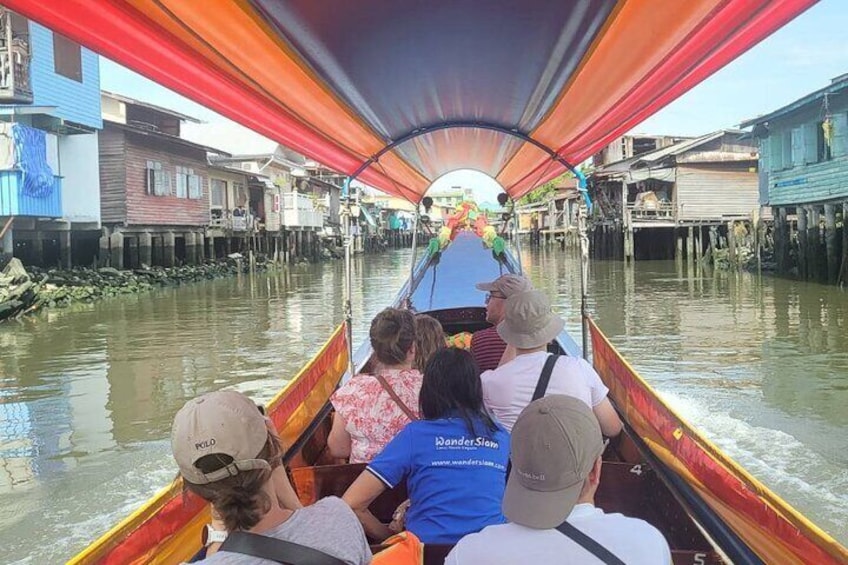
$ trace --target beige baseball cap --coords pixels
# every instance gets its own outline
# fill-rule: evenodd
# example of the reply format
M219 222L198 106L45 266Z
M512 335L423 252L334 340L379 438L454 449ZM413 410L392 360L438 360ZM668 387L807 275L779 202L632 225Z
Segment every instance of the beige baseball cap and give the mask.
M483 291L500 293L504 298L508 298L514 294L532 289L532 285L528 279L521 275L517 274L507 273L490 282L476 284L477 289Z
M511 469L503 501L503 513L509 521L532 528L543 529L554 528L564 522L575 505L586 479L604 448L600 427L597 418L589 407L579 399L563 395L549 395L528 405L519 416L511 432Z
M241 471L263 469L272 470L267 460L257 458L268 440L268 430L265 418L253 401L243 394L235 391L216 391L188 401L175 416L171 437L173 455L185 480L194 484L207 484L237 475ZM227 455L233 461L220 469L204 474L196 465L198 459L211 454Z
M512 295L506 301L503 320L497 325L497 331L501 338L508 344L518 348L529 349L545 345L555 338L562 330L565 324L564 320L553 313L550 302L543 292L535 290L530 290Z

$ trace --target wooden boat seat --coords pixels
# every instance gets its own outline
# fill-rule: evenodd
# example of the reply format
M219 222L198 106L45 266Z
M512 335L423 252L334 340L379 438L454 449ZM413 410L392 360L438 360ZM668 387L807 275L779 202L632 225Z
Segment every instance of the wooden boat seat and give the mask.
M340 464L300 467L291 469L292 484L299 499L305 505L311 504L326 496L341 496L359 475L365 470L366 464ZM408 498L406 487L405 483L381 494L370 506L372 513L381 521L385 523L391 522L392 516L397 507Z

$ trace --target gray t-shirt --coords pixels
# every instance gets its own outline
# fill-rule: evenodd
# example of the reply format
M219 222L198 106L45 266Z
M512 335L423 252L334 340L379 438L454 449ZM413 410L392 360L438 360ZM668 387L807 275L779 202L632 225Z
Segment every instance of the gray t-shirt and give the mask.
M261 534L313 548L338 558L350 565L368 565L371 561L372 555L360 522L349 506L338 497L326 497L312 505L296 511L287 521ZM199 563L216 564L221 563L243 565L262 565L276 563L268 560L231 552L219 551Z

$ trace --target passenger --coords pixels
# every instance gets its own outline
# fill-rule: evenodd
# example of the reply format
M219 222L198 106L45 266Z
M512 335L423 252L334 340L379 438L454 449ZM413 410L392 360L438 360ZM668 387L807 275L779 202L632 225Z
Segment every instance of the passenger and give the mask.
M332 427L328 440L328 446L332 455L339 458L350 457L350 463L361 463L370 461L410 421L418 419L418 397L422 380L422 373L413 367L415 356L415 323L413 314L407 310L388 308L378 314L371 323L370 340L376 361L373 366L373 374L357 374L335 392L331 398L335 413Z
M594 506L594 497L600 481L604 444L597 420L583 402L569 396L552 395L529 404L518 418L512 432L511 456L512 466L503 502L503 512L510 523L490 526L459 541L446 558L445 565L463 565L483 563L490 565L625 563L632 565L668 565L672 563L669 545L658 530L643 520L627 517L617 513L609 514ZM579 539L581 532L601 547L590 549L593 544ZM602 556L604 551L611 553L616 559Z
M506 349L507 345L498 333L496 327L503 320L505 301L514 294L529 290L533 287L527 278L517 274L505 274L491 282L477 284L475 288L487 292L486 299L486 320L494 326L473 333L471 344L471 352L481 371L491 370L497 368Z
M468 351L450 348L437 351L426 366L420 398L421 420L408 424L369 465L343 496L360 518L368 535L379 541L394 533L374 517L367 508L384 490L393 488L405 480L411 504L405 516L406 529L412 532L424 543L451 544L468 533L475 532L488 525L504 523L501 507L509 448L509 434L485 412L477 367Z
M531 402L549 357L547 346L563 329L564 321L552 311L550 303L544 293L534 290L513 295L506 302L504 319L497 327L498 334L515 349L516 355L514 359L494 370L484 372L481 377L486 406L509 431L522 410ZM541 394L565 394L579 399L592 408L597 417L604 435L611 437L618 435L622 428L621 421L607 397L608 390L590 364L581 358L569 356L558 356L549 376L549 382Z
M421 372L423 372L427 362L434 353L440 349L446 348L446 344L444 331L439 321L432 317L424 314L417 314L415 318L416 348L414 368Z
M371 559L371 553L361 526L354 513L337 497L325 498L311 506L293 510L282 505L278 499L279 492L293 492L280 461L283 451L276 434L269 429L266 419L249 398L235 391L220 391L207 394L187 402L174 419L171 438L173 454L187 489L211 504L216 526L207 531L209 542L225 542L219 547L207 547L206 563L267 563L263 559L246 555L236 545L239 541L233 532L250 532L304 546L327 554L352 565L367 564Z

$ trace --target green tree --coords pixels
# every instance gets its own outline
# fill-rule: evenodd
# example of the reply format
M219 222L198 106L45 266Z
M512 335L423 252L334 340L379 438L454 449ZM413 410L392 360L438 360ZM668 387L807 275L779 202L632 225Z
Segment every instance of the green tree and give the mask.
M525 195L519 199L518 204L523 205L544 201L556 192L556 188L562 184L565 179L573 178L573 175L569 170L561 175L543 184Z

